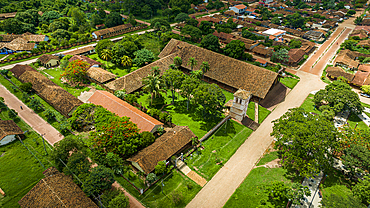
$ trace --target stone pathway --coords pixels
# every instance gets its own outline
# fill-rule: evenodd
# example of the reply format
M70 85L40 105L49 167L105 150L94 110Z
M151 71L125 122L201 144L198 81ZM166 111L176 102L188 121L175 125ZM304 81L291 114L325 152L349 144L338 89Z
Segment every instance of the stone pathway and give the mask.
M255 122L258 123L258 112L259 114L258 110L259 106L257 102L255 102Z
M204 178L199 175L194 171L191 170L183 161L179 160L177 162L177 168L188 177L202 187L208 182L204 179Z
M317 208L321 207L320 200L321 202L322 198L319 194L319 189L318 191L319 185L320 183L323 178L324 175L322 171L320 174L319 174L313 178L305 178L302 184L303 186L307 186L309 189L311 193L311 196L304 196L304 200L301 201L301 204L297 205L292 205L292 207L301 208Z
M364 112L363 113L358 115L359 118L368 126L370 126L370 119L368 115L366 114L365 113L365 112L370 113L370 108L365 107L364 110Z
M0 61L6 59L9 55L9 54L5 56L0 59Z

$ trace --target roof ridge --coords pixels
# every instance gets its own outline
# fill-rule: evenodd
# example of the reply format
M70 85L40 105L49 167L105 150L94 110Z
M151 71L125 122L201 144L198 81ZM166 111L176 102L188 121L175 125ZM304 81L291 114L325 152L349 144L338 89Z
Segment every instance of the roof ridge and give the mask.
M42 179L41 179L44 183L52 192L57 199L61 202L64 207L67 207L65 204L59 197L56 193L47 183L44 178Z

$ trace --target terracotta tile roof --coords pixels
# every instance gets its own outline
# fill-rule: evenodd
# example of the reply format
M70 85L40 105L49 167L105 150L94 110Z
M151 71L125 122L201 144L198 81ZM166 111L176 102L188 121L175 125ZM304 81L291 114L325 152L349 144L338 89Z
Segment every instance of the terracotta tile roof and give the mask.
M58 171L53 167L48 169L54 169L54 171L45 171L49 174L33 187L18 203L22 208L45 207L58 207L81 208L96 208L98 207L92 200L88 198L82 190L73 182L72 178L63 174Z
M22 44L14 43L7 43L1 44L0 42L0 49L2 48L6 48L10 49L14 51L30 51L34 48L35 48L36 43L26 43Z
M220 32L220 33L216 31L212 34L219 38L223 40L230 39L234 37L232 34L230 34L222 32Z
M97 91L87 100L91 103L102 106L113 113L114 113L121 117L125 116L130 118L131 121L137 125L141 132L146 131L152 132L156 127L164 125L162 123L124 101L118 98L112 94L106 91Z
M369 37L368 36L368 32L365 30L362 29L358 30L353 30L353 31L350 35L350 37L357 36L362 39L365 38Z
M65 116L68 117L71 112L80 105L83 104L80 100L57 85L39 72L35 70L30 70L26 68L22 68L18 65L14 67L9 71L12 71L15 77L19 79L22 83L28 82L32 83L32 87L38 94L42 98L51 105L58 111Z
M258 46L256 48L255 46L252 50L252 52L262 55L267 56L271 56L273 53L273 49L263 46L262 47Z
M83 55L75 55L69 59L69 63L70 62L77 60L81 60L86 62L90 65L89 66L88 68L89 68L95 65L100 65L98 66L102 65L101 63L94 60Z
M364 46L370 46L370 40L368 39L364 40L362 40L357 43L357 45Z
M16 123L12 120L0 120L0 142L5 136L12 135L18 135L23 134L23 132L20 127L18 127Z
M224 12L225 15L229 15L234 16L236 14L233 10L229 10Z
M15 17L17 12L13 12L11 13L2 13L0 14L0 18L14 18Z
M234 7L240 10L240 9L244 9L247 7L243 4L239 4L241 5L235 5Z
M305 51L304 51L300 49L293 49L289 50L288 54L289 58L289 62L292 63L297 63L302 59L305 54Z
M127 24L125 24L117 26L110 28L108 28L100 30L94 32L98 37L103 36L107 34L115 32L126 29L130 28L133 26L129 23Z
M277 77L277 73L268 70L224 55L183 42L178 40L172 39L162 51L159 55L160 58L167 56L172 53L182 58L183 62L182 66L190 71L190 67L186 64L190 57L194 57L200 64L204 61L208 62L210 66L210 70L204 74L205 76L236 89L243 89L251 92L255 96L262 98L264 98ZM192 69L197 70L201 67L198 65Z
M10 42L15 39L20 38L24 39L29 42L32 41L37 43L45 40L46 36L47 35L37 35L25 33L26 34L18 35L9 34L11 35L0 35L4 38L0 41L3 42Z
M220 21L222 20L218 19L208 16L204 16L206 17L203 17L196 19L200 24L202 20L203 21L206 21L216 23L222 22Z
M365 72L370 72L370 66L368 65L363 65L363 64L359 66L358 69L359 70Z
M268 62L266 60L260 59L257 58L255 61L261 63L262 64L266 64Z
M351 81L354 79L354 75L346 72L341 68L339 67L328 67L326 70L328 76L332 77L330 78L335 78L335 79L341 76L346 78L349 82L353 82Z
M370 74L370 72L364 72L359 70L359 72L358 70L354 76L354 78L351 83L355 85L361 86L364 85L368 78Z
M57 56L52 55L48 54L44 54L38 58L42 64L46 64L47 63L51 60L53 60L51 59L59 60L61 59Z
M91 51L95 49L93 46L89 46L81 48L80 48L76 50L75 50L65 53L62 54L69 55L78 55Z
M348 66L350 68L357 68L359 64L359 61L356 60L355 61L352 53L348 53L348 50L342 50L344 51L340 51L340 52L334 61L335 63L339 63Z
M174 54L170 54L169 56L158 60L150 64L132 72L124 76L106 84L105 86L113 91L125 89L128 94L133 92L139 89L143 86L142 81L143 78L148 76L150 73L152 69L152 67L158 66L160 70L160 74L162 75L164 71L168 69L170 64L173 64L173 60L176 55Z
M355 30L364 30L368 32L369 34L370 32L370 26L357 26L356 25Z
M168 131L156 140L154 143L140 151L134 156L126 160L138 163L139 165L144 171L147 174L153 171L158 162L161 161L166 160L176 153L188 144L191 140L191 138L196 137L194 133L186 126L177 126L172 129Z
M98 81L100 83L104 83L108 81L113 80L118 76L112 73L105 70L99 67L91 67L87 70L87 74L86 75L92 79Z

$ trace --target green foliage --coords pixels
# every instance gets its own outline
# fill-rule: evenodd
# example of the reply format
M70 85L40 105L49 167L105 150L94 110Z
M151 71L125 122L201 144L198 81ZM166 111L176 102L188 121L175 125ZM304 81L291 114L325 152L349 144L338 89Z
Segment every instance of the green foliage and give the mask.
M40 99L35 98L31 99L31 100L29 104L30 107L37 111L40 110L42 110L41 104L39 100Z
M242 37L253 40L263 40L264 38L264 36L259 36L253 33L248 30L244 29L242 32Z
M108 208L126 208L130 207L129 200L129 199L125 194L121 193L120 194L110 201Z
M180 13L176 16L175 21L178 22L182 22L188 19L189 19L189 18L188 14L184 13Z
M341 158L343 162L344 165L350 170L353 175L358 172L370 171L370 150L364 146L358 145L348 145L350 146L343 151L344 155Z
M172 200L173 202L176 206L182 203L184 199L184 198L181 192L177 191L174 191L172 194Z
M144 64L148 64L152 62L155 58L154 53L149 50L144 48L144 49L139 50L134 53L135 57L132 62L138 66L144 66Z
M359 198L362 202L363 203L367 205L370 205L370 177L368 176L364 176L363 180L360 180L353 188L353 192L355 196L359 197Z
M141 139L140 145L143 149L144 148L148 146L154 142L155 140L155 139L154 135L150 132L145 131L141 133L140 134L140 141Z
M82 152L81 151L77 152L73 152L71 156L68 159L67 166L63 168L63 172L67 175L71 175L73 174L77 176L80 180L84 181L89 172L91 164L88 160L86 155ZM79 184L81 184L75 178L74 178L76 183Z
M54 163L56 168L60 171L62 171L64 167L62 161L67 164L70 151L73 151L82 150L83 146L74 136L67 136L62 140L54 144L54 148L50 155L50 156Z
M105 20L105 26L109 28L112 27L120 25L124 24L123 23L122 18L118 12L110 12L112 13L108 14L107 18Z
M106 207L110 206L109 205L109 202L121 193L121 191L114 189L110 189L112 190L108 190L104 191L104 192L100 197L102 204Z
M8 117L14 120L16 117L17 119L18 113L13 109L9 109L8 112Z
M30 92L32 89L32 83L28 82L24 83L23 83L18 87L24 92Z
M361 89L364 93L369 94L370 94L370 85L363 85L362 87L361 85Z
M55 118L55 113L51 110L49 109L50 108L46 109L43 113L45 117L46 117L48 121L50 121Z
M123 100L124 100L127 94L126 95L126 90L124 89L122 90L118 90L114 92L114 95L119 98Z
M109 39L103 39L105 40L100 40L97 44L95 48L95 50L99 57L101 58L102 51L105 49L111 49L109 48L113 47L114 43Z
M157 165L155 167L155 173L156 175L160 175L168 173L169 169L168 167L167 169L166 162L167 161L159 161Z
M322 170L329 170L333 161L333 152L329 151L338 148L337 137L338 133L332 122L318 115L314 115L300 108L294 108L296 109L291 109L277 120L273 121L274 125L272 134L270 135L276 138L275 148L279 150L279 156L282 160L282 166L292 172L299 172L300 175L304 177L311 177Z
M363 204L361 202L358 198L353 196L352 194L347 196L345 196L337 194L329 194L325 196L320 203L321 203L323 207L330 208L345 208L352 207L361 208L365 208L367 207Z
M273 52L272 57L271 55L271 60L274 62L287 62L289 59L289 54L288 56L289 51L287 49L283 48L282 48L277 51Z
M127 94L125 98L127 102L131 104L136 103L137 103L137 97L136 96L132 94L128 94L128 96Z
M186 25L190 25L194 27L197 27L198 23L199 25L198 21L192 18L191 18L189 19L188 19L185 21Z
M218 39L215 35L211 34L207 34L209 35L204 36L201 42L201 47L217 52L220 50L220 44Z
M225 56L226 55L230 57L238 59L242 57L244 53L245 47L245 43L239 40L233 40L229 43L228 43L224 49Z
M165 20L164 19L156 18L151 21L151 27L156 30L161 30L163 32L169 31L171 28L170 24Z
M155 173L149 173L146 178L146 181L150 184L151 184L158 179L157 178L157 177Z
M292 48L300 48L302 44L302 42L298 40L294 39L293 39L289 42L289 46Z
M352 91L351 87L346 83L339 81L334 81L323 89L316 93L314 97L315 106L319 106L323 103L327 103L331 110L333 110L336 114L344 110L348 110L351 112L358 114L362 112L363 110L358 94Z
M203 115L205 116L209 115L216 116L222 113L223 107L226 100L225 96L222 92L221 88L218 85L214 84L208 85L210 84L201 84L194 90L193 94L193 98L192 101L202 106L203 108Z
M192 39L192 40L197 41L202 37L202 32L199 28L186 24L181 30L181 34L185 35L189 35Z
M181 85L180 90L181 88L180 94L185 97L187 98L187 110L189 109L189 105L191 97L191 96L193 92L198 86L200 82L199 79L195 78L191 76L186 76L184 80L181 83Z
M70 62L65 70L65 72L60 76L67 79L70 81L80 83L78 82L83 82L86 78L86 72L88 68L89 64L87 62L80 60L75 60L71 62Z
M114 176L113 172L109 169L101 165L99 165L91 170L90 174L87 176L82 186L82 190L85 192L87 196L91 196L95 195L96 196L100 194L101 192L105 190L110 189L114 181Z
M211 34L215 31L214 30L213 28L212 30L213 24L212 22L205 21L201 21L200 26L199 24L199 29L201 30L203 35Z

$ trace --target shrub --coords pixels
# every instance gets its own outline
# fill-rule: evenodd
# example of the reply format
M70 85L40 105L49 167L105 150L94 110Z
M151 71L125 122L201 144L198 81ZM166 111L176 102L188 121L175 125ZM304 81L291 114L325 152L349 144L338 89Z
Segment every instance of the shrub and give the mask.
M146 181L150 184L152 184L157 178L156 174L154 173L149 173L146 178Z
M137 102L137 97L136 96L132 94L128 94L127 96L126 94L126 101L131 104L134 104L132 103Z
M176 206L182 203L184 198L181 192L177 191L174 191L172 194L172 200L173 202Z
M32 83L28 82L24 83L22 83L19 87L22 91L26 92L30 92L32 89Z
M114 199L110 201L108 208L128 208L130 204L129 205L129 200L127 196L126 196L122 193L119 194L119 195L114 198Z
M157 165L155 167L155 174L159 175L164 174L166 174L169 170L166 165L166 161L159 161Z

